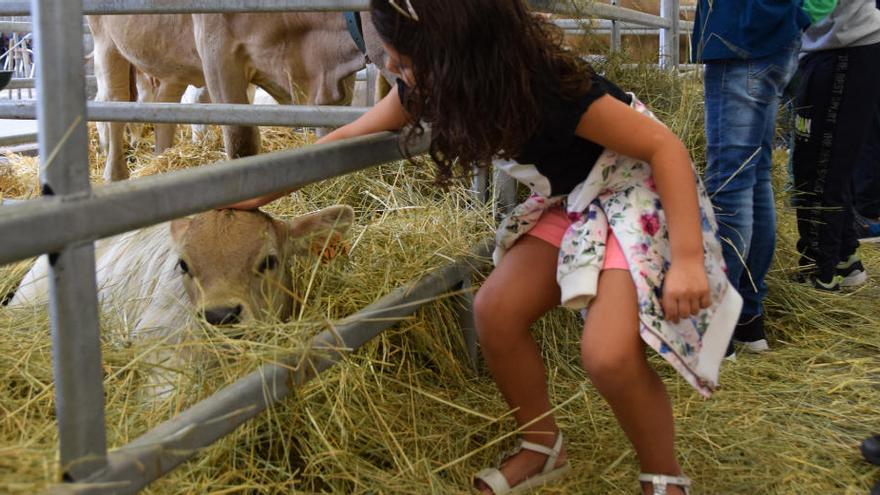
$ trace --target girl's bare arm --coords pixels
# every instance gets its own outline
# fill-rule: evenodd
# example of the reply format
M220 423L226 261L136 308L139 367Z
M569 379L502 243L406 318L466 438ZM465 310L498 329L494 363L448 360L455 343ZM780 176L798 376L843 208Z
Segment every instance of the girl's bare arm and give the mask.
M327 143L342 139L365 135L383 131L395 131L401 129L406 122L406 116L398 96L396 85L386 96L363 115L356 120L335 130L318 140L315 144ZM268 203L293 192L296 189L290 189L243 201L229 206L228 208L250 210L258 208Z
M694 174L688 153L680 139L662 124L636 111L610 95L605 95L594 101L582 117L576 130L577 135L622 154L649 163L668 224L672 262L665 279L662 302L666 319L676 322L681 318L693 315L710 304L708 282L704 267L701 222Z

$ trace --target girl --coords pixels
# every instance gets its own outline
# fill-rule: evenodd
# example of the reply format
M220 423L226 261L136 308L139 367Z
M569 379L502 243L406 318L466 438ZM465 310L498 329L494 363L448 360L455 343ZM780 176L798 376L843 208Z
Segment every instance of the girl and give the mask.
M518 493L561 476L568 467L562 436L551 414L545 372L537 345L529 333L530 325L557 304L588 311L582 335L582 360L589 377L610 406L638 454L644 494L685 494L690 481L682 476L675 454L672 410L663 383L646 362L645 342L660 353L694 386L706 396L716 385L718 369L742 303L726 281L710 205L698 184L684 145L632 96L596 74L579 58L563 47L554 27L528 11L522 0L372 0L371 15L389 56L387 69L401 76L394 90L358 120L327 135L323 142L411 126L409 134L421 131L421 122L430 123L431 153L441 183L468 172L466 164L492 162L531 188L533 195L504 221L498 232L496 267L477 294L474 305L482 352L496 382L523 430L520 448L495 469L485 469L475 476L474 489L487 494ZM240 208L256 208L288 192L284 192L235 205Z

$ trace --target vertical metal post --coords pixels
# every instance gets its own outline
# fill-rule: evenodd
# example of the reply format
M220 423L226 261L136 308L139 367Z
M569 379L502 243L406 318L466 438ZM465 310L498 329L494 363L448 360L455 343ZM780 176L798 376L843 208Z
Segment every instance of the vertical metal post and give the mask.
M366 106L372 106L375 104L375 100L377 83L377 79L379 72L374 64L367 64L366 69L366 99L365 97Z
M495 201L496 214L505 214L512 210L517 204L516 200L517 186L516 180L498 168L493 168L493 197Z
M489 199L488 167L475 165L473 167L471 191L476 199L480 202L484 203Z
M679 0L661 0L660 5L661 17L670 21L670 27L661 29L659 43L659 62L662 69L676 69L679 64L680 27L679 16L680 5Z
M60 457L63 479L70 481L82 479L106 465L106 442L95 272L94 243L84 242L50 254L50 313L53 344L53 367L56 391L56 409L60 442ZM36 39L38 76L37 80L40 169L44 195L86 194L90 191L88 161L83 44L82 0L31 0Z
M621 34L619 22L615 20L611 20L611 52L616 53L620 52L621 48ZM610 4L613 6L618 6L618 0L610 0Z
M474 291L473 274L469 274L461 284L462 295L457 298L457 303L461 305L458 309L458 318L460 327L463 333L463 338L467 354L468 362L473 370L477 370L479 362L478 337L477 333L473 308L474 298Z

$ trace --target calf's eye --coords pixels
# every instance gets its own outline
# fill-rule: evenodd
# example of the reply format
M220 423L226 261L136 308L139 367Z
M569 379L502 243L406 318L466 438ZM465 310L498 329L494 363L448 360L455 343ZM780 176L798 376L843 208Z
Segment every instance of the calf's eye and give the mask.
M278 266L279 262L278 258L274 255L269 255L261 261L258 267L258 273L264 273L273 270Z
M182 259L181 258L178 262L178 267L184 275L185 274L189 274L189 267L187 263Z

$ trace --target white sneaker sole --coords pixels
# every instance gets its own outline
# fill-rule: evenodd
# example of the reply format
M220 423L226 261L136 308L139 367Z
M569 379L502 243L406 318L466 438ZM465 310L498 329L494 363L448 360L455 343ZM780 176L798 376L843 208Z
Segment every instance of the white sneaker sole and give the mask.
M867 275L866 271L859 271L848 276L842 279L840 283L841 287L853 287L858 286L864 284L867 280ZM880 238L877 239L880 240Z
M748 350L752 352L759 353L764 352L770 350L769 345L766 339L761 339L756 341L750 342L742 342L743 347Z
M877 237L872 237L862 238L858 239L858 240L860 244L873 243L880 243L880 236L875 236Z

